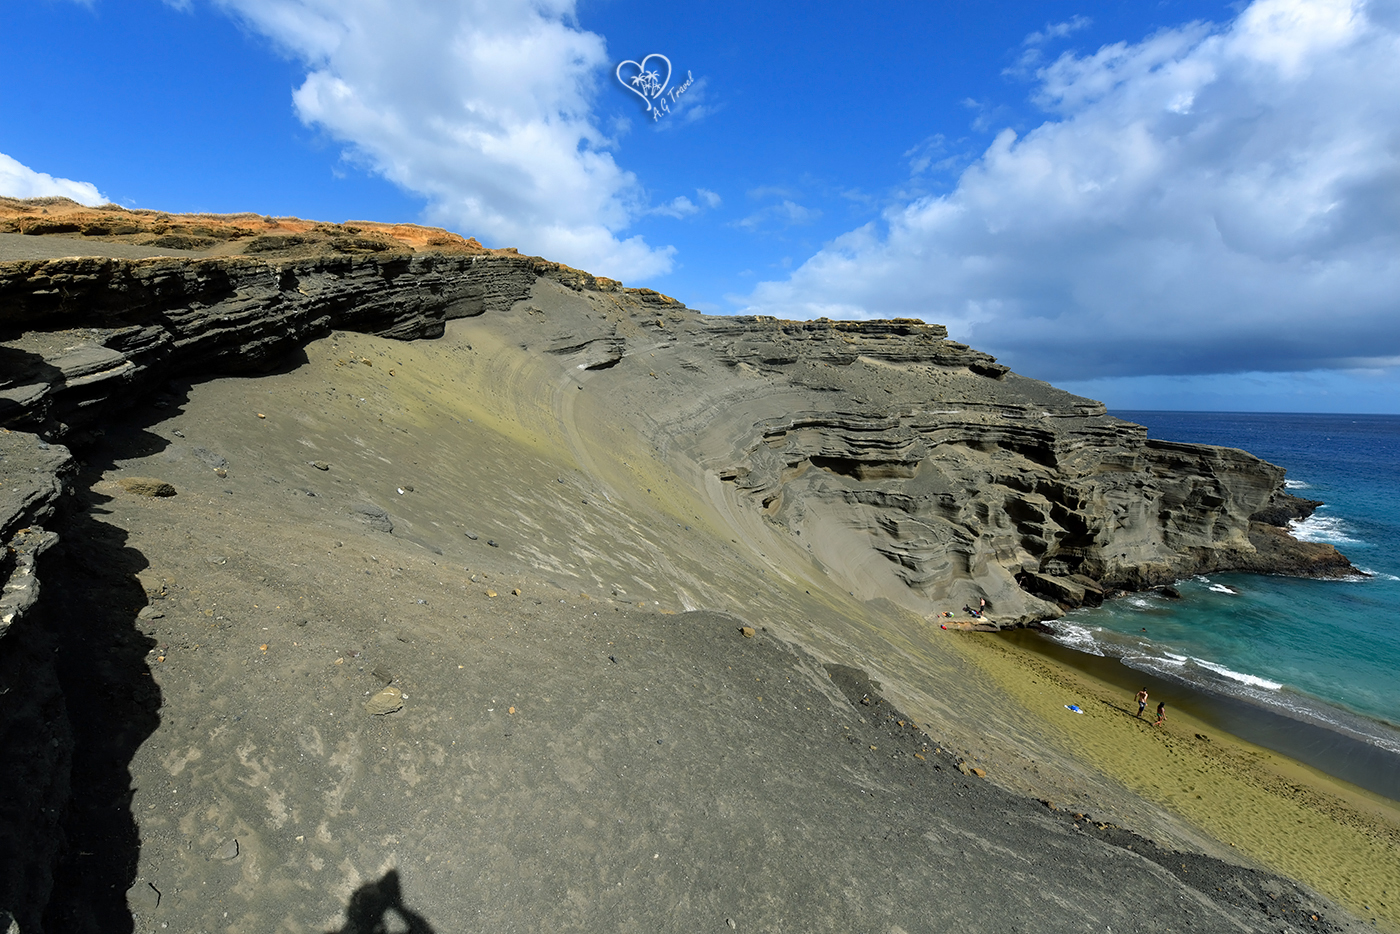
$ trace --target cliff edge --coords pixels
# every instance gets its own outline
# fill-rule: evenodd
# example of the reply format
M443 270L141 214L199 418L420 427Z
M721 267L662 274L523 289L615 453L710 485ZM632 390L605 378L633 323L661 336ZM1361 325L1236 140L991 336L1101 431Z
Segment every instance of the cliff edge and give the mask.
M53 883L74 766L72 694L87 668L61 669L62 651L108 651L109 632L74 617L54 593L83 589L46 569L95 567L153 606L166 590L140 587L102 563L103 538L74 542L64 565L52 564L65 514L92 510L93 492L122 472L116 460L100 475L84 462L121 420L180 407L180 389L223 377L295 370L309 345L330 339L333 368L349 386L305 390L379 426L399 419L406 449L424 406L451 406L455 386L422 376L412 397L402 363L334 342L349 334L404 342L443 337L452 321L463 327L451 363L491 405L474 416L512 444L573 472L494 491L521 533L506 549L522 568L616 597L663 591L679 610L761 614L800 594L812 619L845 601L896 608L917 621L987 602L987 626L1020 626L1121 591L1157 586L1194 573L1229 570L1325 576L1355 573L1335 548L1294 541L1285 525L1316 507L1283 493L1284 470L1238 450L1151 440L1142 427L1109 416L1102 405L1021 376L924 321L804 322L703 316L669 297L426 227L362 223L328 224L253 215L185 216L80 206L57 199L0 202L0 538L8 544L0 569L0 745L24 771L0 806L0 906L35 931ZM463 447L423 474L458 491L420 507L398 486L393 513L369 500L396 489L389 475L345 474L346 490L308 492L345 522L454 560L464 536L442 537L472 473L510 474L514 460ZM169 448L181 490L224 481L230 469L214 438ZM797 633L818 655L869 648L823 621ZM93 702L155 715L144 693L115 688ZM373 444L342 430L335 471ZM142 641L132 633L109 644L117 657ZM287 445L332 444L308 428ZM303 473L331 475L328 467L288 458ZM113 661L100 655L90 671L110 671ZM384 465L399 455L376 441Z
M0 204L0 228L74 256L0 265L1 426L81 448L87 430L172 377L257 372L281 362L308 341L340 329L405 340L438 337L451 319L518 311L502 328L561 375L582 369L615 396L616 414L647 434L748 533L774 535L864 599L884 597L918 612L937 613L987 601L992 618L1012 624L1050 617L1114 591L1143 589L1191 574L1226 570L1329 576L1355 573L1334 548L1297 542L1279 528L1307 512L1283 491L1283 470L1242 451L1148 439L1143 428L1107 415L1103 405L1013 373L990 356L948 339L944 327L915 320L850 322L708 317L669 298L511 251L490 251L451 233L408 225L324 224L251 215L175 217L161 213L86 209L58 199ZM190 255L133 260L84 255L109 245L184 248Z

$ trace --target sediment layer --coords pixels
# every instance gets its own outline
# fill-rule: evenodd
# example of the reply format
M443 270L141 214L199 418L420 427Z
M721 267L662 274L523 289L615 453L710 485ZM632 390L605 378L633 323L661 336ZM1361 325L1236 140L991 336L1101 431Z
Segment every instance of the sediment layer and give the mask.
M0 711L5 759L34 771L0 814L17 846L0 854L0 908L12 906L26 931L37 929L59 847L53 827L68 793L71 724L55 712L66 702L50 649L65 621L50 618L45 554L78 464L116 415L135 406L171 404L170 384L295 366L301 347L339 331L404 341L440 337L450 320L478 320L483 347L520 360L502 394L573 385L580 401L552 401L568 438L567 408L593 407L592 425L632 435L664 471L626 482L682 485L711 511L702 521L760 566L825 582L832 592L887 602L924 618L985 602L995 626L1050 618L1116 590L1152 587L1192 573L1226 570L1323 575L1353 572L1334 548L1295 542L1278 523L1307 511L1282 494L1283 470L1241 451L1150 440L1142 428L1107 415L1102 405L1017 374L923 321L846 322L707 317L657 293L412 225L326 224L243 215L186 218L43 201L0 203L1 234L74 255L0 262L0 470L0 533L8 544L0 633ZM610 458L603 436L573 440L580 463L604 487L621 485L633 466ZM682 604L709 608L705 572L653 554L671 569ZM102 256L109 244L185 254L140 259ZM608 557L581 546L578 558L601 581ZM391 364L350 354L339 364L380 373ZM680 525L690 517L663 503Z

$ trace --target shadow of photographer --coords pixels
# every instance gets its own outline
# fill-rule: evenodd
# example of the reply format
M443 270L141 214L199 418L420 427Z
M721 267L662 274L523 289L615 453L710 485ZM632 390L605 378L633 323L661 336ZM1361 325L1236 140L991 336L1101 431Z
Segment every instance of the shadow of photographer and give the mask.
M327 934L435 934L434 930L423 917L407 908L403 903L399 876L396 870L389 870L381 879L364 884L353 893L347 906L345 923L342 929Z

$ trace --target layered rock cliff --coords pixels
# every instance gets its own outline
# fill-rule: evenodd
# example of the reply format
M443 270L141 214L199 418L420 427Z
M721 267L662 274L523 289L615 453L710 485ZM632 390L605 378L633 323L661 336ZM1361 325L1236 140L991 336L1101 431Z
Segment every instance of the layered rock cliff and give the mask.
M33 433L32 446L76 444L113 411L141 402L170 377L255 372L280 364L306 342L340 329L405 340L437 337L452 318L523 312L500 326L563 373L585 369L619 392L620 412L740 511L763 521L852 590L931 613L987 599L1002 622L1042 619L1111 591L1146 588L1192 573L1230 569L1330 574L1351 570L1335 550L1294 542L1250 521L1298 517L1281 511L1283 470L1241 451L1147 439L1145 429L1109 416L1102 405L1012 373L989 356L948 339L945 328L917 321L849 322L706 317L667 297L510 251L489 251L453 235L400 225L322 225L242 216L182 219L152 212L90 211L50 200L56 214L35 216L39 202L11 202L10 237L33 238L74 256L0 264L0 427ZM6 536L53 508L66 451L54 446L23 486L7 491ZM203 246L207 254L137 259L83 256L96 243Z
M17 910L23 930L34 928L60 840L54 831L68 791L68 728L53 660L58 619L46 618L44 557L75 459L118 411L155 403L165 382L295 366L298 347L336 331L356 331L404 341L439 337L450 320L472 317L495 344L525 353L539 382L584 391L608 423L639 436L675 481L709 502L735 543L763 564L798 568L857 598L886 600L928 617L987 601L989 617L1002 626L1055 617L1069 607L1207 570L1337 575L1352 568L1333 548L1295 542L1279 525L1308 511L1282 492L1284 470L1241 451L1151 440L1142 427L1108 416L1102 405L1019 375L922 321L840 322L708 317L665 296L425 228L366 224L324 225L252 216L182 218L150 212L92 211L52 201L5 203L0 256L32 256L0 263L0 536L7 544L0 614L0 744L5 762L24 763L23 791L1 801L0 908Z

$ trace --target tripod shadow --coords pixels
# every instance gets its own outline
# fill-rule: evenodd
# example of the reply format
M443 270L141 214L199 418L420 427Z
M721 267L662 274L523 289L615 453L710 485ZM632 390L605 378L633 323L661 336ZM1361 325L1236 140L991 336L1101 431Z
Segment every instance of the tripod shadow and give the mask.
M396 870L389 870L381 879L364 884L353 893L347 906L345 925L339 930L328 934L435 934L434 930L423 917L412 911L403 904L400 881Z

